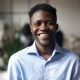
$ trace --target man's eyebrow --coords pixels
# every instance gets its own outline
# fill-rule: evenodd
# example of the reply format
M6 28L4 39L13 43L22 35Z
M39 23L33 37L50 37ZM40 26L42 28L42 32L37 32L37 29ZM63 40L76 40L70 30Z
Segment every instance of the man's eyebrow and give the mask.
M47 19L45 20L39 20L33 21L31 22L43 21L55 21L55 19Z

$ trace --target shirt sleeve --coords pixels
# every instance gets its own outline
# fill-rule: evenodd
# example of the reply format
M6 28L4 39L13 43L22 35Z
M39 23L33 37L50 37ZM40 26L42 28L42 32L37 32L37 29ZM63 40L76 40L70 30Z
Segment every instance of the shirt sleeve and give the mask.
M74 76L72 80L80 80L80 58L77 58L74 65L75 66L74 69L75 67L75 72Z
M11 57L9 60L8 67L8 71L7 69L8 75L8 80L22 80L21 77L20 70L20 66L18 61L15 57Z

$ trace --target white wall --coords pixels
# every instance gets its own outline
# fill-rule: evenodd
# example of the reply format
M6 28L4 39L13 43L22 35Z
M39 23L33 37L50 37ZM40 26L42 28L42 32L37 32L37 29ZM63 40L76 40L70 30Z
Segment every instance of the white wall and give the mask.
M39 3L45 2L45 0L13 0L13 14L14 12L13 17L13 23L18 25L17 27L15 24L16 28L21 27L23 27L26 22L28 23L29 22L29 18L28 13L31 7L36 4Z

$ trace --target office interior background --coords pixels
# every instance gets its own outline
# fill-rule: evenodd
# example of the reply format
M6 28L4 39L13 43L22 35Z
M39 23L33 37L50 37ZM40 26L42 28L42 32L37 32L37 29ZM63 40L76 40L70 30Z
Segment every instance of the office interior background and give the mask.
M23 48L24 47L20 45L22 44L24 40L25 42L24 37L21 37L20 39L20 34L19 34L25 25L26 24L30 23L29 22L28 12L30 9L32 7L38 3L46 3L50 4L55 7L56 7L57 11L57 13L58 17L57 15L58 20L57 22L59 25L59 30L62 32L64 40L63 43L63 47L64 47L76 52L76 53L80 54L80 0L0 0L0 80L6 80L7 74L6 72L8 60L11 54L12 54ZM14 36L17 39L15 43L14 38Z

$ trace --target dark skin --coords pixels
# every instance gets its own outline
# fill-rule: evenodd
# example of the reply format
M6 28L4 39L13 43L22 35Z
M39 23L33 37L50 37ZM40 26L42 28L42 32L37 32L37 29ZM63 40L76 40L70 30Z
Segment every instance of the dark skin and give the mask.
M36 45L40 55L46 60L51 56L54 49L55 43L55 34L58 28L58 26L57 26L55 17L52 13L44 11L38 10L40 11L36 11L31 18L31 22L30 27L32 33L36 43Z

